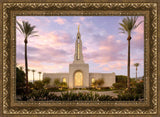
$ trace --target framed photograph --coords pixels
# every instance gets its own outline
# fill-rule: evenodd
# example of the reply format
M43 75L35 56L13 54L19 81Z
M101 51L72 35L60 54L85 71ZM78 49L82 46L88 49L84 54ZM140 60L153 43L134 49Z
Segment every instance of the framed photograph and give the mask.
M0 110L2 116L35 116L36 113L39 116L73 116L77 115L86 116L126 116L130 115L139 116L158 116L158 92L159 62L158 63L159 55L159 25L158 21L159 14L158 10L160 5L159 1L142 0L141 2L134 2L133 0L125 1L109 1L105 0L99 1L71 1L73 0L59 1L55 0L39 1L23 0L25 1L12 0L14 1L3 1L0 3L1 7L1 25L0 56L1 60L0 76L2 76L0 83L2 102Z

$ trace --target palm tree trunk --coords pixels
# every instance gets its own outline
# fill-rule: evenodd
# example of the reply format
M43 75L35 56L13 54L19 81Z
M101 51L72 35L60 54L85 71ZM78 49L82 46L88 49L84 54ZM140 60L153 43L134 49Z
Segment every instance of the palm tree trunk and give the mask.
M137 81L137 66L136 68L136 83Z
M25 44L25 65L26 79L26 94L28 94L28 66L27 53L27 39L26 37L24 42Z
M131 37L129 35L127 39L128 41L128 70L127 83L127 87L130 91L130 43Z

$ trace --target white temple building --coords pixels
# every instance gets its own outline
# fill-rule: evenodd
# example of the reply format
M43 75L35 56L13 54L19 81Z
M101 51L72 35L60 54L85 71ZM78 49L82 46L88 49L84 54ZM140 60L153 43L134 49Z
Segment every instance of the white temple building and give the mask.
M55 78L56 79L59 78L61 82L66 82L68 87L71 88L86 88L91 87L91 84L96 80L103 78L104 80L104 85L103 83L102 87L111 87L114 82L115 84L115 73L89 73L89 64L85 63L83 57L82 48L82 44L81 35L79 31L79 27L78 26L78 31L76 40L75 45L75 49L74 60L72 64L69 64L69 73L43 73L43 78L48 77L51 79L50 84L50 86L52 86Z

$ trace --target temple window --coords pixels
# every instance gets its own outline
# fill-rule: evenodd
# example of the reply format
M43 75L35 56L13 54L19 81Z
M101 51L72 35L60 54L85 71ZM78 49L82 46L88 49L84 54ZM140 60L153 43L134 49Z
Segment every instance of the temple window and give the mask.
M92 78L92 83L96 82L95 81L95 78Z
M63 78L62 82L66 83L66 78Z
M79 71L75 73L75 86L83 86L83 76L82 72Z

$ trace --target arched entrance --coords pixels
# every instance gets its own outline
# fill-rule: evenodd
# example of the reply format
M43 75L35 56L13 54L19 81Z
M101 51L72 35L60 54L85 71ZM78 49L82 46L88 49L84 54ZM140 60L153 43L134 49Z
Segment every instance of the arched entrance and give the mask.
M75 71L74 79L74 83L75 87L79 87L83 86L83 73L81 71L77 71L76 73Z

